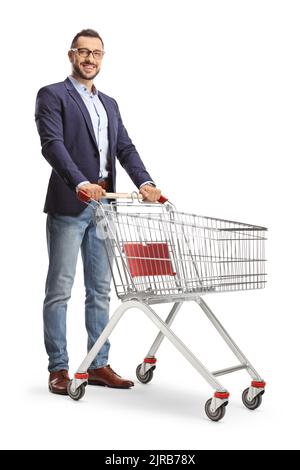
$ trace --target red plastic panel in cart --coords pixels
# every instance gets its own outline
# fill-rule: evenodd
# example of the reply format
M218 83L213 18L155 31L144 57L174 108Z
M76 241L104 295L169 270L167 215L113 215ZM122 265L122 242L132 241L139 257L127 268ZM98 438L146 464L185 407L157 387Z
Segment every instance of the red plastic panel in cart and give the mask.
M133 243L125 243L123 247L125 253L127 257L128 265L130 272L133 277L142 276L147 276L166 275L175 276L177 272L174 272L169 252L168 244L163 242L157 243L141 243L135 242Z

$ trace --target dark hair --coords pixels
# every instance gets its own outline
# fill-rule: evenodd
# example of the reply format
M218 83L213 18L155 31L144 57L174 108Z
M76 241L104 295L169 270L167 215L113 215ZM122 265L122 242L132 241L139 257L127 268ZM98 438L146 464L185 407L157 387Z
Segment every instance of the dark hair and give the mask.
M75 48L78 38L82 36L86 37L90 37L99 38L102 43L102 44L104 48L104 43L98 32L92 29L85 29L76 34L72 41L71 46L71 48Z

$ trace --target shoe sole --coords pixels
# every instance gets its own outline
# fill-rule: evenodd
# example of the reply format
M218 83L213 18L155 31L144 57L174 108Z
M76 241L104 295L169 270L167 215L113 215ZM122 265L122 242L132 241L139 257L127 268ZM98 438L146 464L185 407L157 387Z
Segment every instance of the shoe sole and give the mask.
M50 393L61 395L67 396L68 394L68 392L66 391L55 391L49 387L48 388Z

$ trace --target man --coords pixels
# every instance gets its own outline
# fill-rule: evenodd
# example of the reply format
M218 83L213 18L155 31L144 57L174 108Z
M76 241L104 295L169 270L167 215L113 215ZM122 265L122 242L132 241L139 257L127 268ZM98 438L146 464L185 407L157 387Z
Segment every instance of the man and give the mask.
M108 322L109 296L111 276L103 240L97 237L93 219L93 209L80 201L76 195L80 187L90 198L97 200L105 197L106 191L115 191L116 181L116 156L139 190L145 200L156 202L160 195L124 127L116 101L110 97L96 90L93 81L100 71L104 52L104 43L96 31L88 29L80 32L74 37L68 55L72 68L72 74L65 81L47 86L39 90L37 97L35 118L42 145L42 153L53 169L49 182L44 211L48 214L47 219L47 240L49 259L49 266L46 285L43 315L45 347L49 358L49 391L66 396L69 379L68 372L68 358L66 336L66 319L67 303L71 295L79 249L82 255L86 293L85 308L85 316L89 351ZM131 388L135 383L124 379L114 372L108 364L109 341L107 341L91 365L89 371L89 384L120 388Z

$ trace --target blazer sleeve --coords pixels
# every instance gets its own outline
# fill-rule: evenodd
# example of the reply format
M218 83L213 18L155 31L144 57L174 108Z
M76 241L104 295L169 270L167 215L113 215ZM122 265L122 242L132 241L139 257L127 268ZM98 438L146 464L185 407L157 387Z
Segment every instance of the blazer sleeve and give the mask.
M136 186L139 188L143 183L153 181L150 175L147 171L143 162L140 156L131 140L125 127L122 121L121 115L118 106L116 102L118 121L117 146L117 157L120 163L125 170L128 174Z
M42 153L53 169L64 181L73 191L79 183L88 179L79 169L72 159L64 144L62 113L62 102L52 89L45 87L38 91L36 102L35 118L38 131L40 136L42 148Z

